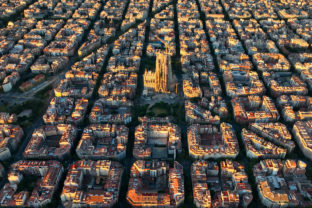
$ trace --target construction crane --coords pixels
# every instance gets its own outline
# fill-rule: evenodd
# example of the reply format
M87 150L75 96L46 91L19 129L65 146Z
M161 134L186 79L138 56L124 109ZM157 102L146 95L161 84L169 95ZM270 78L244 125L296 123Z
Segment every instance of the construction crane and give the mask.
M166 42L160 38L157 34L153 33L154 36L165 45L165 50L166 54L170 54L167 52L172 52L170 50L169 41Z

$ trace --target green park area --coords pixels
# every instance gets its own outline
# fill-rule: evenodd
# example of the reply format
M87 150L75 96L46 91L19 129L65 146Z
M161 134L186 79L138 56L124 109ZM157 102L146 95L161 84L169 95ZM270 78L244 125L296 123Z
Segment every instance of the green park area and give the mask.
M182 121L184 118L185 113L184 106L179 104L170 104L163 102L159 102L151 105L147 104L138 106L135 106L133 110L134 110L134 114L138 116L139 117L147 116L148 117L155 117L153 116L162 117L171 116L177 121Z
M171 110L172 110L170 105L166 103L162 102L158 102L160 103L157 103L151 106L148 110L147 114L152 115L150 116L164 117L168 115L171 115Z

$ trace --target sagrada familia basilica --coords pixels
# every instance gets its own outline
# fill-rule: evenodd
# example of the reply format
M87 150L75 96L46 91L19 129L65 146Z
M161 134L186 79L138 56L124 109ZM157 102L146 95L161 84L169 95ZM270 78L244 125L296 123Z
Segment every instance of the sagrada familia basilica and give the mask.
M143 94L148 94L149 92L162 93L168 94L176 91L177 83L176 76L172 73L171 56L167 53L163 53L165 52L158 51L156 54L156 65L155 72L154 72L150 70L145 70L145 72L143 76L144 82L144 90Z

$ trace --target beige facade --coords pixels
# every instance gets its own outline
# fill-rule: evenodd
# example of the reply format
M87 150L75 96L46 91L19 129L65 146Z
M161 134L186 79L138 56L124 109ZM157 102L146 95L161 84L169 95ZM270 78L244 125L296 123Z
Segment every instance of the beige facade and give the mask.
M157 93L168 93L172 92L176 90L176 78L174 74L173 76L171 62L171 58L169 54L165 54L160 52L158 52L156 56L156 67L155 72L149 71L146 70L143 76L144 82L144 86L145 90L150 89L154 90Z

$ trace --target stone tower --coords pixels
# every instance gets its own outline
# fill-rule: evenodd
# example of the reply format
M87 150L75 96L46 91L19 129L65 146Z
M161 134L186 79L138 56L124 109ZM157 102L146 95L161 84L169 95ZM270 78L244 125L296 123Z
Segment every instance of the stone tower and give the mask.
M144 80L144 87L147 88L153 88L155 92L160 93L169 93L175 90L176 85L176 81L175 77L172 72L171 58L169 54L163 53L159 51L159 52L156 53L156 65L155 72L148 71L146 70L143 76Z

